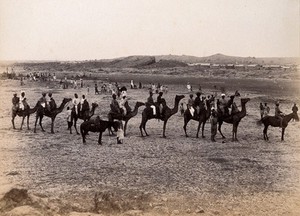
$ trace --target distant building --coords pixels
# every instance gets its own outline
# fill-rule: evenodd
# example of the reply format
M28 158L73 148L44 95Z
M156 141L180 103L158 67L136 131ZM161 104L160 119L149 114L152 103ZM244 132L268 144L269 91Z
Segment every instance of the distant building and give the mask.
M226 64L225 68L228 69L234 69L235 67L235 65L233 64Z
M220 64L213 64L212 63L211 68L216 69L220 68Z

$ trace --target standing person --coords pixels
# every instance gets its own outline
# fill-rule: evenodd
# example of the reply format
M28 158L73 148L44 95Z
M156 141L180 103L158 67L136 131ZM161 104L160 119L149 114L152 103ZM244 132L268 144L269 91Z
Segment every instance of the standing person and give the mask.
M217 116L217 112L216 112L214 107L212 107L211 120L211 140L212 142L216 142L215 137L217 133L217 122L218 124Z
M298 111L298 108L295 102L292 108L292 112L295 113L299 112ZM294 118L293 121L296 121Z
M142 89L142 84L143 83L139 82L139 89Z
M282 129L283 115L283 114L279 107L279 102L277 102L275 108L275 117L277 117L280 121L280 126Z
M84 79L80 78L80 87L83 88L83 80Z
M78 115L79 111L79 106L78 106L80 103L80 98L79 100L78 96L76 92L74 95L73 101L72 99L72 102L74 106L73 106L75 110L76 115Z
M67 118L68 130L70 130L70 134L72 134L72 128L71 130L72 126L72 119L71 115L72 111L68 105L67 109L66 114L67 112Z
M99 94L98 87L97 83L95 83L95 95L98 94Z
M270 111L270 108L267 104L266 102L264 105L264 116L268 116Z
M260 107L260 112L261 120L264 116L264 107L262 103L260 103L259 109Z
M134 83L132 79L130 83L131 89L135 88L134 87Z
M195 111L193 107L194 105L193 94L190 94L190 98L189 98L187 106L192 116L194 116L194 111Z
M192 87L190 83L188 81L187 86L188 92L191 92L192 91Z
M17 98L17 93L15 93L13 94L12 103L13 105L12 110L14 111L18 111L19 107L20 98L18 96Z
M22 76L20 79L20 85L23 86L24 85L23 78Z
M50 111L51 111L57 108L57 105L55 101L52 96L52 94L50 91L48 94L49 99L48 106L49 104Z

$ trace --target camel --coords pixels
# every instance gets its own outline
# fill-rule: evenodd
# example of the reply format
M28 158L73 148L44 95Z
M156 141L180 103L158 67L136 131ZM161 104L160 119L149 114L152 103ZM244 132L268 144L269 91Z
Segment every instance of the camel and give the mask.
M221 131L221 127L224 121L225 122L233 125L232 137L232 141L238 141L237 136L237 129L240 122L242 118L244 118L246 115L246 104L249 100L250 102L250 98L242 98L241 100L242 110L234 114L227 116L221 115L223 114L218 113L218 121L219 127L218 125L218 130L222 136L222 138L225 138Z
M185 133L186 137L188 137L186 130L187 125L190 120L194 120L199 122L197 130L197 136L196 134L197 139L199 136L199 132L201 124L202 124L202 138L205 138L204 133L204 129L206 121L208 120L211 114L211 102L214 101L214 97L211 97L210 99L206 101L207 110L203 107L204 108L200 108L200 112L201 113L197 114L196 110L194 116L192 116L188 108L184 112L184 126L183 126Z
M274 116L265 116L259 121L260 125L261 123L264 124L264 131L263 129L264 140L267 141L269 140L269 138L267 134L268 127L271 126L276 127L280 127L280 119ZM289 114L284 116L282 122L282 130L281 141L284 141L284 133L287 126L291 119L296 119L294 120L299 121L299 118L297 112L293 112Z
M77 115L74 108L73 110L72 108L71 119L72 123L74 120L74 127L76 131L76 132L79 136L79 132L78 132L76 124L77 124L77 120L80 119L84 120L85 121L89 120L94 114L95 113L95 109L99 106L98 105L97 103L92 103L92 107L90 111L87 111L82 114L84 115ZM72 133L71 130L71 126L70 129L70 133Z
M12 118L11 122L12 120L13 129L17 129L15 127L14 120L16 116L18 116L22 117L22 121L20 129L21 131L24 123L25 116L26 117L27 115L27 127L28 131L30 129L29 124L29 119L30 115L36 112L38 107L38 104L36 104L34 108L30 108L28 105L24 110L17 109L19 110L12 109Z
M120 120L121 122L121 120L125 121L124 128L124 136L126 136L126 132L128 121L132 118L137 115L138 111L138 108L146 104L142 103L143 102L136 102L135 106L133 111L131 111L124 116L118 113L113 112L109 112L108 117L109 121L113 121L115 119Z
M142 120L139 128L140 128L141 135L143 138L143 129L147 137L148 136L149 136L147 132L146 131L146 125L147 121L154 118L157 119L161 120L164 122L163 127L163 138L166 138L165 133L166 126L167 122L170 117L178 112L178 106L181 99L184 98L184 95L176 95L175 100L174 108L172 109L171 109L165 105L165 112L163 116L161 116L153 115L153 112L151 107L147 107L143 110L142 115Z
M87 143L86 142L86 135L87 135L89 131L94 132L99 132L98 144L101 145L102 145L102 134L105 130L110 128L113 127L116 132L120 127L120 122L118 121L105 121L101 120L99 116L98 117L97 115L96 120L91 120L91 119L82 123L80 126L81 136L82 134L83 144Z
M51 118L51 133L54 133L54 121L57 115L63 111L65 105L73 99L70 98L64 98L60 106L52 111L50 111L46 109L44 111L44 109L40 104L38 101L38 105L39 103L36 114L36 118L34 130L34 133L36 133L36 127L38 119L39 119L39 124L43 132L45 132L44 128L43 130L42 121L43 117L46 116L50 118Z

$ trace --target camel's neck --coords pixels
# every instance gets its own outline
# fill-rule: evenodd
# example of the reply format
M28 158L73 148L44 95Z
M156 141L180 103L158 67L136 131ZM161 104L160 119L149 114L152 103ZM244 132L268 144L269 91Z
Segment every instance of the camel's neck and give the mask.
M133 111L129 114L132 116L133 116L137 115L139 106L136 104Z
M242 103L242 109L239 115L240 115L241 119L242 118L246 116L246 103Z
M171 108L171 115L176 114L178 111L179 100L175 100L174 106L172 110Z
M35 106L35 107L29 109L29 114L32 114L36 112L38 108L38 102Z
M293 117L293 113L291 113L289 114L285 116L284 116L283 120L287 123L289 123Z
M62 112L66 103L66 102L63 101L59 107L54 111L57 113L58 113Z

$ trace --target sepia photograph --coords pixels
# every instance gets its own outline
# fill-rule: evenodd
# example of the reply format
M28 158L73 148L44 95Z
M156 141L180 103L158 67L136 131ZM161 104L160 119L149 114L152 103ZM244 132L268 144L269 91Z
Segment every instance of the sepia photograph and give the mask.
M0 215L9 216L221 216L300 216L300 127L298 109L300 101L300 0L54 0L0 0Z

